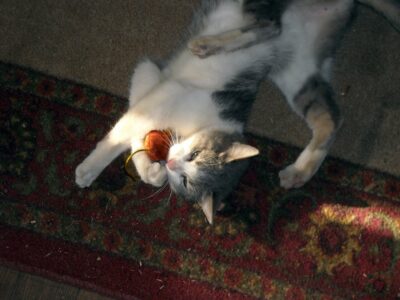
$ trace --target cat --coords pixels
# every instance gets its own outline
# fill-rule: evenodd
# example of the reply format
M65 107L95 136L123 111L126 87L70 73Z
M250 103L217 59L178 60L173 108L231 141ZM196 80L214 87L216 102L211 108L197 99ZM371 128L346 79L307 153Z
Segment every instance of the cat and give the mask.
M142 149L145 134L154 129L170 129L175 133L166 162L152 162L144 151L132 156L135 167L142 180L146 183L159 187L167 182L176 194L190 201L199 203L211 225L217 210L222 207L222 202L233 190L248 165L249 158L259 155L259 150L245 142L243 131L260 84L265 78L271 79L282 92L292 109L306 121L312 132L312 139L294 163L279 172L281 187L288 189L301 187L315 174L326 156L342 121L341 115L330 84L330 76L335 50L351 18L355 5L354 0L204 0L193 19L187 41L172 57L161 65L146 58L138 64L131 79L128 110L106 136L75 170L76 182L80 187L88 187L108 164L124 151ZM390 0L361 0L383 14L395 28L400 29L400 4Z

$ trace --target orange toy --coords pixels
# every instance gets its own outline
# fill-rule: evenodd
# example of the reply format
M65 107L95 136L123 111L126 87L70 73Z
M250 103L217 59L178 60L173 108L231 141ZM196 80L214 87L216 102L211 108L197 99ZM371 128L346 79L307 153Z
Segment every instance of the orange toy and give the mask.
M152 161L158 161L167 160L168 152L171 144L172 138L172 132L169 130L152 130L145 136L144 143L144 147L147 154Z
M146 134L144 141L144 149L140 149L133 152L128 157L125 162L125 171L132 179L136 180L137 178L128 171L128 164L132 157L139 152L145 151L149 157L153 161L162 161L162 160L166 161L168 156L169 149L172 143L172 130L153 130Z

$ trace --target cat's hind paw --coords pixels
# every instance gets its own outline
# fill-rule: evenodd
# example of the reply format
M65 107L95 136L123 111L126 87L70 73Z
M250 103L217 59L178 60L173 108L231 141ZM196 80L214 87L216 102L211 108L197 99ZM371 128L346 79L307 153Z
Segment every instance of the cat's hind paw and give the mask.
M287 167L279 172L280 183L281 187L286 188L284 189L298 188L302 186L311 178L313 174L299 169L298 169L294 164Z
M86 167L84 163L82 163L76 168L75 173L75 181L78 186L82 188L89 187L96 178L97 178L98 174L90 169Z

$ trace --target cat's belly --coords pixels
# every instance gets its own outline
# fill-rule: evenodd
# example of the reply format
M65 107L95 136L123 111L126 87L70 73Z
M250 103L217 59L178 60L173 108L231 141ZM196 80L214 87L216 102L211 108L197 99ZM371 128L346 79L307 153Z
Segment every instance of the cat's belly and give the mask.
M334 41L337 28L343 27L349 16L353 2L352 0L301 0L295 2L285 13L282 18L282 32L277 43L276 47L280 53L284 50L289 52L290 54L286 60L286 66L279 72L270 74L270 78L278 85L285 95L288 100L292 99L301 87L305 78L314 75L325 63L320 59L326 59L330 57L323 57L319 54Z
M308 35L319 35L327 24L334 25L343 21L342 18L347 17L351 9L354 4L354 0L298 0L293 2L293 3L282 16L282 25L284 30L299 30L302 32L296 34L301 36Z
M205 59L202 59L194 55L188 50L183 51L170 67L170 75L178 80L190 83L192 85L201 88L216 90L223 88L225 84L229 82L241 73L271 59L273 55L274 44L270 43L265 43L232 52L227 52L213 55Z

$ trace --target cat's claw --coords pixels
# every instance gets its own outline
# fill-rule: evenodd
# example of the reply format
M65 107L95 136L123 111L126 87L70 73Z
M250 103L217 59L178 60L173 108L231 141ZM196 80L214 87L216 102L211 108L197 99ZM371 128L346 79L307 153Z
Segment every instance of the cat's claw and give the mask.
M97 178L98 174L94 172L90 169L85 166L86 165L82 163L76 168L75 175L75 181L78 186L82 188L89 187L96 178Z
M302 170L298 169L294 164L292 164L279 172L280 183L281 187L286 188L284 189L298 188L302 186L311 178L313 174L311 174Z

